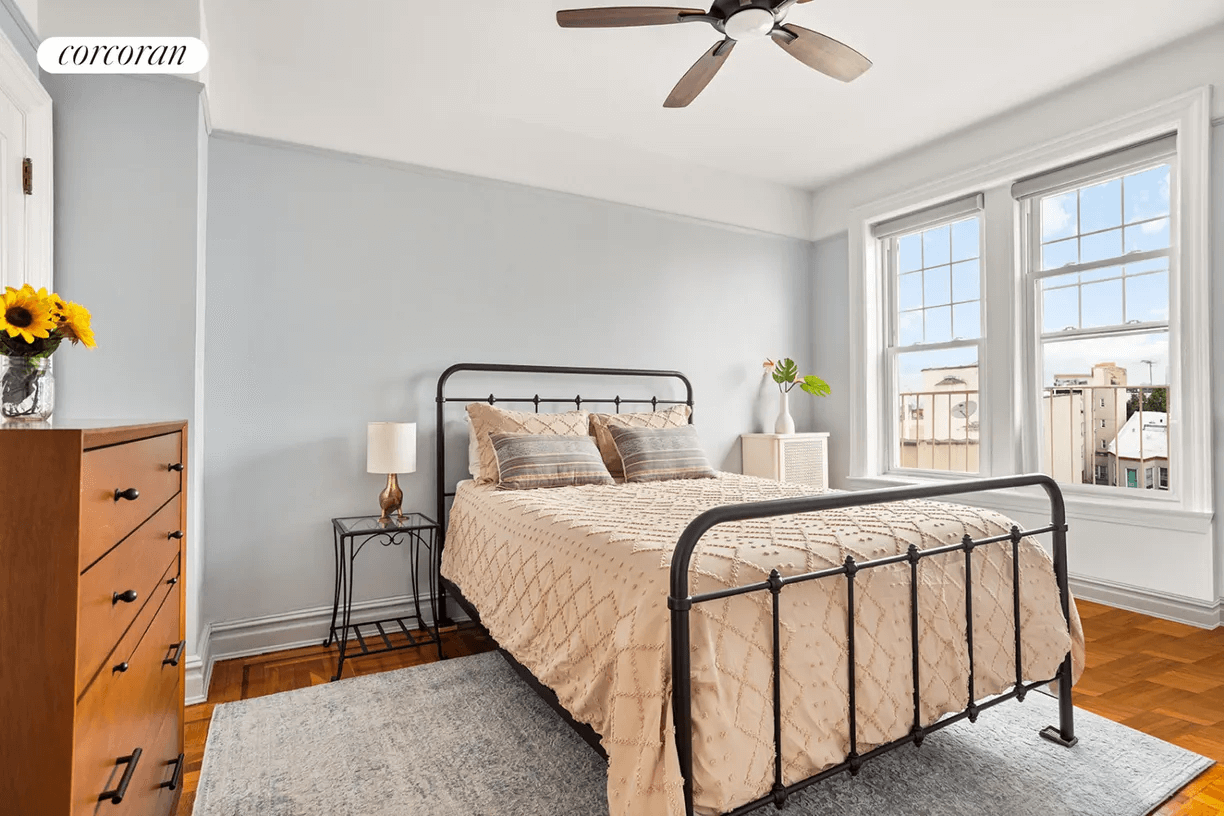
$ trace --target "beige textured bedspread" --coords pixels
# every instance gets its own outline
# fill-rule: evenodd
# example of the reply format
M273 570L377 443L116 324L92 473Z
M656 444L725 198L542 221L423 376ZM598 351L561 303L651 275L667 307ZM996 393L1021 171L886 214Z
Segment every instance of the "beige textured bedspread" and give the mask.
M714 505L816 493L812 488L723 473L716 479L516 491L461 482L452 511L441 570L480 611L483 623L497 641L554 691L573 716L594 726L609 756L608 794L612 816L682 815L681 781L672 728L667 574L678 534L696 514ZM769 791L773 773L770 609L768 592L694 606L692 621L695 804L699 813L724 812ZM916 501L722 525L707 533L693 556L693 593L761 581L772 567L790 575L839 565L848 553L861 561L905 551L911 541L924 549L1008 531L1012 522L997 513L959 505ZM848 746L845 579L840 577L786 587L781 595L785 781L796 781L844 759ZM856 579L859 750L903 736L913 725L908 564L863 571ZM925 722L967 705L963 552L923 559L920 566L921 683ZM976 695L1004 692L1014 681L1011 543L982 547L973 553ZM1078 615L1073 611L1070 635L1063 620L1052 564L1038 543L1026 538L1021 548L1023 661L1027 680L1050 679L1073 643L1077 678L1084 650Z

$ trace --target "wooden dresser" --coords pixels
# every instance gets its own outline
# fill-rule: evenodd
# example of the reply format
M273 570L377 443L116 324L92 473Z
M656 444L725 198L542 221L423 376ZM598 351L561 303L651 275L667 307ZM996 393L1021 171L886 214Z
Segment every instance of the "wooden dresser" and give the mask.
M167 816L176 805L183 773L184 592L187 424L182 422L129 425L102 422L61 425L42 429L0 425L0 790L0 813L28 816Z

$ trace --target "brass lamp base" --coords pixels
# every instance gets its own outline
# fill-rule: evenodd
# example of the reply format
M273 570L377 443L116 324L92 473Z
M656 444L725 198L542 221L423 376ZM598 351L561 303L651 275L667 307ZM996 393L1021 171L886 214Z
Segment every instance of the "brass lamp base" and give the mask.
M379 523L384 524L388 523L393 512L399 520L403 520L402 506L403 494L398 484L397 474L387 474L387 484L379 496L379 501L381 512Z

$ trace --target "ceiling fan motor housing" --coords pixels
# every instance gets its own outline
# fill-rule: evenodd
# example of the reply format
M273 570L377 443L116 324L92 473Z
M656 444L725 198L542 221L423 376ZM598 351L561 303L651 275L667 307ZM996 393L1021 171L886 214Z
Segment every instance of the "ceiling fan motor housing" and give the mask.
M762 7L750 6L734 12L724 23L724 32L726 36L737 41L747 41L767 38L775 23L775 17L772 11Z

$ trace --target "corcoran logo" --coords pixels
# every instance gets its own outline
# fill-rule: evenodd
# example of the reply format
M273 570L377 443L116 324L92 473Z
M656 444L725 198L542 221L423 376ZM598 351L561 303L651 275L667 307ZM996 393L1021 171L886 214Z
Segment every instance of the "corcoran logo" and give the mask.
M208 59L207 47L198 38L184 37L53 37L41 42L38 51L38 61L41 68L50 73L131 74L194 74L203 69Z

